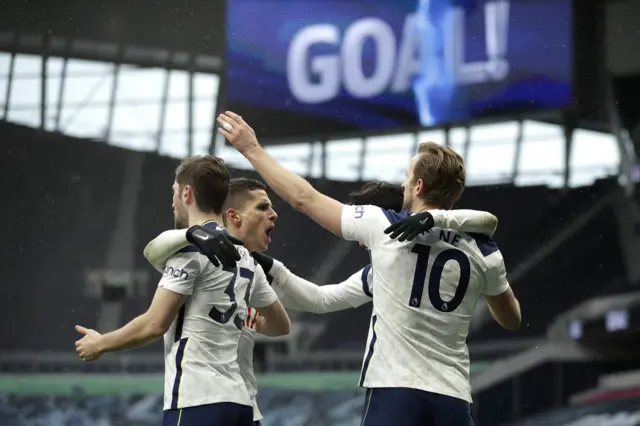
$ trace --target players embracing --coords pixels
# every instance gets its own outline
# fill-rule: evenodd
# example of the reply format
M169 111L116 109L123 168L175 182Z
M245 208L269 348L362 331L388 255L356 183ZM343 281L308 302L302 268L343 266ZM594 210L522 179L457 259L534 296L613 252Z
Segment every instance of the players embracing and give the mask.
M263 254L268 247L277 217L263 182L246 178L236 178L231 180L227 201L223 212L226 228L233 237L240 239L272 279L274 289L286 309L316 313L327 313L357 307L372 301L373 286L370 264L340 283L319 286L293 274L280 262ZM241 375L244 380L254 405L254 421L257 426L262 418L256 399L258 388L253 366L253 351L256 332L268 335L274 335L266 318L249 309L238 348L238 361ZM485 212L464 210L434 212L433 222L439 226L483 233L490 237L495 230L496 221L494 216ZM402 189L398 186L382 182L371 182L349 195L349 203L354 204L368 203L399 212L402 207ZM156 269L162 270L168 258L175 252L188 245L187 230L172 230L163 232L145 247L145 256ZM202 227L197 231L209 235L212 241L219 237L210 228Z
M467 426L473 424L470 407L469 357L466 341L472 316L478 301L484 297L495 320L508 329L518 329L521 322L520 308L507 280L503 257L496 244L487 236L436 228L409 241L394 240L383 231L395 223L414 220L419 215L426 224L434 211L451 209L461 196L465 182L465 171L462 158L452 149L432 143L421 144L418 153L411 159L404 184L404 212L399 214L373 206L345 205L315 190L308 182L280 165L260 147L254 131L235 113L227 112L217 117L221 127L217 130L244 155L275 192L296 209L306 214L326 229L343 238L363 243L371 252L374 305L360 384L367 389L362 426L405 425Z
M218 224L222 223L222 213L229 190L229 172L222 159L212 156L186 158L178 167L173 188L173 206L176 229L184 229L189 245L172 252L162 267L163 275L148 310L118 330L104 334L78 326L77 330L85 336L76 343L77 354L85 361L93 361L104 353L137 348L151 343L164 335L165 349L164 426L253 426L253 408L251 398L241 375L237 360L238 347L248 307L254 307L269 323L272 334L288 334L291 322L270 286L262 269L254 260L246 248L230 246ZM217 258L203 254L215 253L215 243L233 253L230 258L221 255Z

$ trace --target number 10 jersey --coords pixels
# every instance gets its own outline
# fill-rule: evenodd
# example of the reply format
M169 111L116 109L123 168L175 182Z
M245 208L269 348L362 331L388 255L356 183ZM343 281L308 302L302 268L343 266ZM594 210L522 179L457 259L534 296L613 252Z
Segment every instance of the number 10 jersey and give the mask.
M508 288L503 258L497 246L487 235L465 233L457 230L433 228L430 232L416 237L412 242L392 240L383 231L391 224L406 218L410 213L388 211L372 206L345 206L342 215L342 238L361 242L369 249L372 261L373 311L359 386L367 388L397 387L417 389L471 401L471 390L469 378L469 357L466 341L470 324L477 302L486 295L503 294Z

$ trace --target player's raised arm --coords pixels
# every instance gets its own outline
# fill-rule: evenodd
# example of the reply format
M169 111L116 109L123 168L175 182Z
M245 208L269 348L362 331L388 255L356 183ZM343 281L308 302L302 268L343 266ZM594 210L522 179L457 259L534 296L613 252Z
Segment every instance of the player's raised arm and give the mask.
M259 145L254 131L240 116L232 112L227 112L218 116L217 120L221 126L218 130L239 152L249 160L255 169L262 177L270 188L294 208L307 215L323 227L338 236L344 235L341 227L343 204L319 192L309 184L306 180L283 167L265 151Z
M275 288L279 288L284 294L294 302L294 306L289 306L283 301L284 306L291 309L320 314L338 311L358 307L373 300L370 289L369 276L370 266L359 271L341 283L337 284L319 285L308 281L292 273L280 262L261 253L251 253L272 279L272 284Z

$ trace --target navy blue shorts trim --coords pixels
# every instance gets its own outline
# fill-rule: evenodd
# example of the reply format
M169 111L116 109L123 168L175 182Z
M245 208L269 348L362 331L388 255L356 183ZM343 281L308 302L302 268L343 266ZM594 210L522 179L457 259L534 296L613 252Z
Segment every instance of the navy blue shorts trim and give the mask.
M250 406L227 402L223 402L179 409L164 410L163 426L254 426L253 417L253 408Z
M361 426L368 426L473 426L474 424L471 414L471 407L468 401L452 397L414 389L404 388L367 388Z

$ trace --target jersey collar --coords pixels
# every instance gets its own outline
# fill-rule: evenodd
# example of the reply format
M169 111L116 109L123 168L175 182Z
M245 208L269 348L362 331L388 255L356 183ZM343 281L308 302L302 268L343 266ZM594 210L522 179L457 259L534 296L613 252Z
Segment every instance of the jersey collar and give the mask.
M231 235L227 229L219 225L217 222L213 221L205 221L201 226L207 229L214 230L218 229L222 230L225 234Z
M214 229L221 228L217 222L212 220L210 221L205 221L201 226L208 229Z

